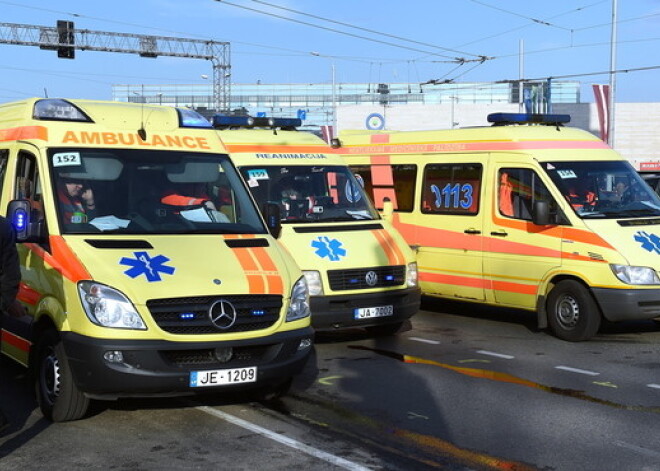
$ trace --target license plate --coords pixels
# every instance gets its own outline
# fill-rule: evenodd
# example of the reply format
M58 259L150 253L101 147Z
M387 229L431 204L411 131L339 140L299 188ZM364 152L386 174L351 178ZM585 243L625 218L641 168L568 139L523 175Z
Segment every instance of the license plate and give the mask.
M384 306L361 308L354 309L354 319L363 319L379 317L384 317L393 315L393 305Z
M190 387L199 387L214 386L229 385L245 383L256 382L257 378L257 367L247 367L245 368L240 368L216 370L194 371L190 373Z

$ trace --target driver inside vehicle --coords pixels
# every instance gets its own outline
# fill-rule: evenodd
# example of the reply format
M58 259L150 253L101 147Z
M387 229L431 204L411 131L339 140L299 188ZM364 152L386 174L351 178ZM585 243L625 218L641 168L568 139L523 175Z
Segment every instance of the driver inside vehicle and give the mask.
M65 177L62 177L58 183L58 199L64 222L67 223L85 223L92 219L96 216L96 204L93 191L84 181Z

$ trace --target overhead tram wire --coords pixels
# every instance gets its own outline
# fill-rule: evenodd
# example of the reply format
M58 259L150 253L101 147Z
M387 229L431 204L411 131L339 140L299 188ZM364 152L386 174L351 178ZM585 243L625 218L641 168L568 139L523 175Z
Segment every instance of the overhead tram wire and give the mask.
M539 23L531 22L530 23L501 32L468 42L461 45L458 47L462 47L497 37L502 36L537 24ZM547 21L563 16L590 8L598 5L612 0L602 0L597 2L563 12L548 18L544 21ZM529 17L528 20L533 21Z
M343 22L297 10L274 4L260 0L252 0L253 2L262 4L270 7L305 16L319 20L374 34L383 36L411 43L443 50L448 52L452 52L464 55L473 56L480 59L482 55L470 53L449 48L398 36L379 31L358 26Z
M474 59L457 58L437 53L406 46L390 42L367 37L356 34L303 21L267 12L257 9L229 2L225 0L213 0L219 3L258 13L315 28L364 40L394 47L413 51L429 55L438 56L456 61L467 62L471 62L489 60L490 58L486 56L478 56Z

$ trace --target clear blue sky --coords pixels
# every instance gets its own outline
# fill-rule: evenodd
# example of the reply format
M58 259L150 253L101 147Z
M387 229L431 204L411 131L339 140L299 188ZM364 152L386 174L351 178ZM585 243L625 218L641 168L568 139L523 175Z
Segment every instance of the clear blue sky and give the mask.
M483 81L519 79L519 43L524 42L524 77L535 79L609 71L612 9L612 0L556 0L551 2L532 0L263 0L116 0L104 2L75 0L48 2L41 0L0 1L2 23L54 26L58 19L74 21L76 28L93 30L218 40L231 42L232 83L330 83L333 63L337 82L426 82L430 80ZM0 44L0 102L42 95L82 98L111 99L111 84L205 84L202 74L211 76L211 63L203 60L168 58L147 59L128 54L77 51L75 60L56 59L56 53L33 47ZM617 69L652 68L617 75L617 102L660 102L660 67L660 32L660 0L618 0L618 26ZM570 77L586 85L609 82L607 74ZM584 86L581 101L594 101L589 87ZM468 62L480 56L491 58L483 62ZM455 62L459 57L469 60L462 65Z

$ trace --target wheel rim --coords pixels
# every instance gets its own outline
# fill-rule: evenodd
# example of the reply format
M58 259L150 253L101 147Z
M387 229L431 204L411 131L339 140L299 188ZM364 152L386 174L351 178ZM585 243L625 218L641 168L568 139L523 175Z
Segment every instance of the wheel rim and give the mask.
M580 307L578 301L573 296L567 295L558 300L556 310L556 318L560 326L568 330L575 328L580 318Z
M49 348L47 353L44 356L41 364L40 377L40 386L43 397L47 400L50 405L53 405L60 392L60 388L61 384L60 379L60 374L59 361L53 349Z

